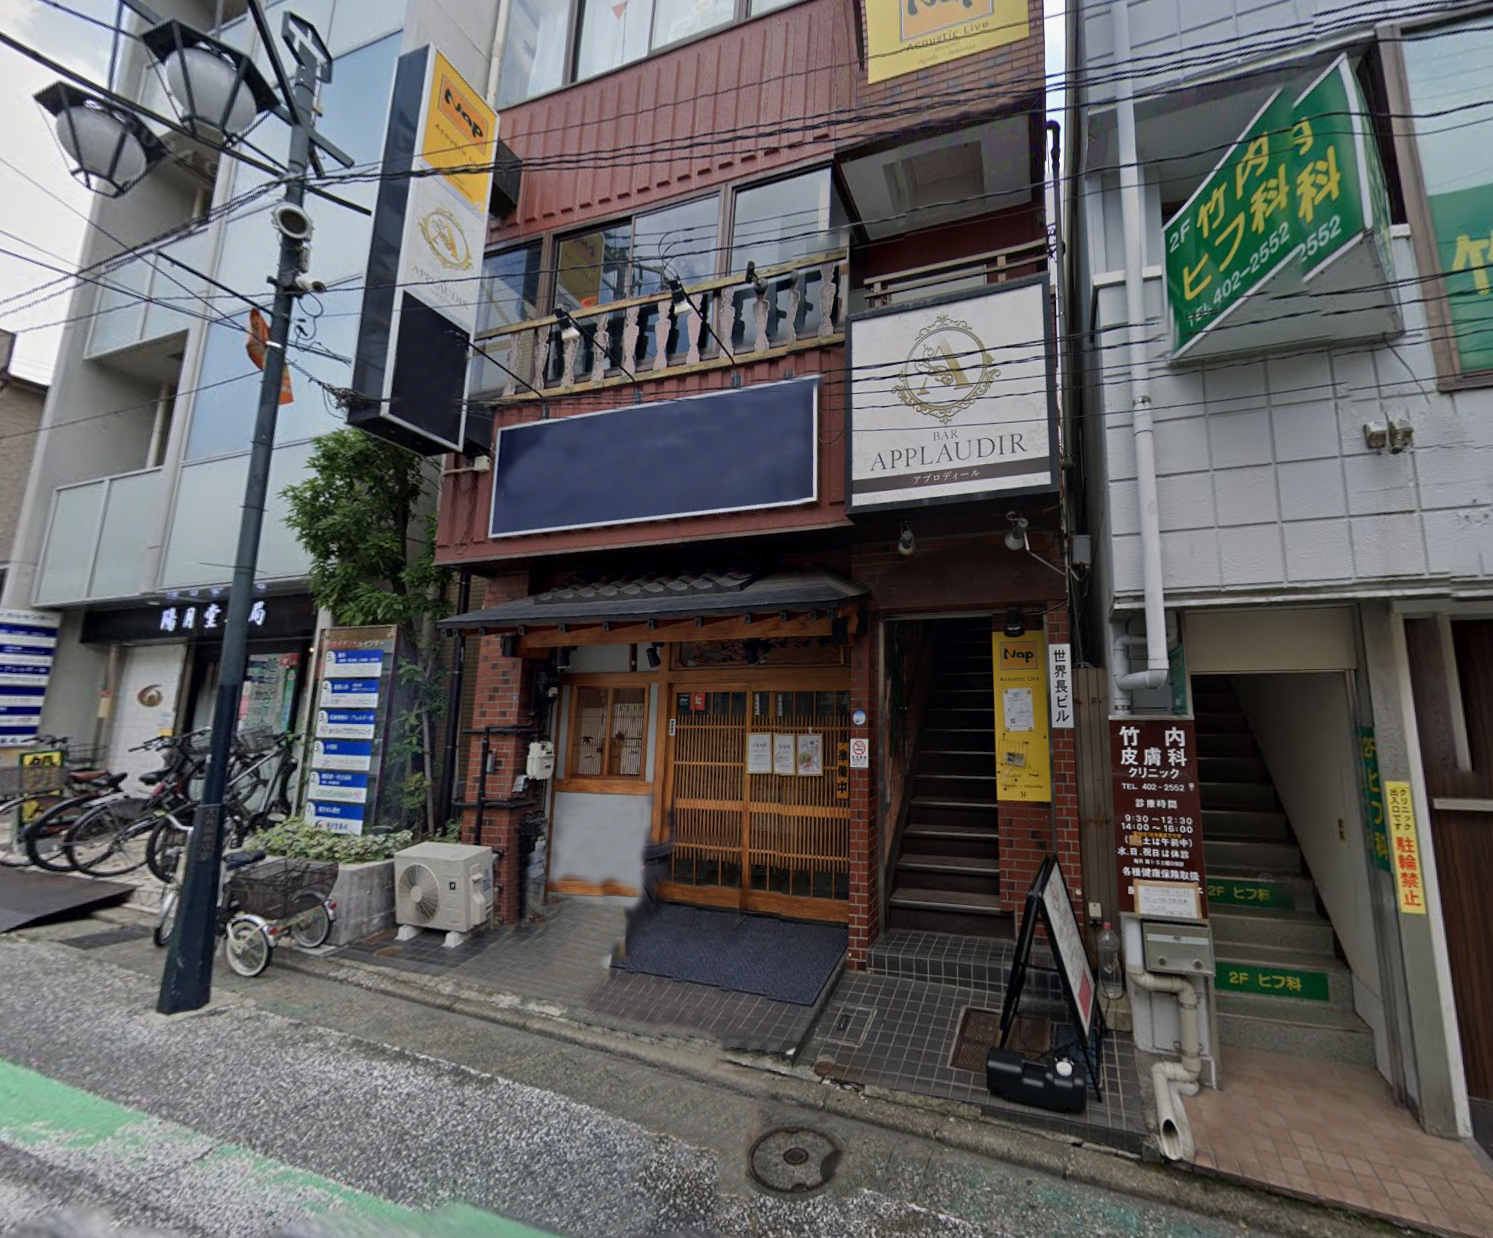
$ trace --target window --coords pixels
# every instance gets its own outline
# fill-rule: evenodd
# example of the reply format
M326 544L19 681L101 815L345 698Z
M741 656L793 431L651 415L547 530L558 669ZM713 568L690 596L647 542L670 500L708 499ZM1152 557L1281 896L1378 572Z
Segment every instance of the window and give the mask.
M556 88L563 83L565 49L569 24L568 5L550 0L512 0L500 70L498 104L501 108Z
M647 53L652 13L652 0L583 0L574 80L581 81L638 59Z
M743 272L749 260L762 269L790 261L798 257L843 246L847 214L834 189L828 168L736 192L730 271Z
M574 82L580 82L638 60L651 53L726 27L734 22L783 8L799 0L511 0L501 62L498 104L500 109ZM573 32L573 63L566 65L567 49Z
M1405 37L1402 47L1431 234L1421 252L1421 263L1439 269L1445 280L1452 360L1457 372L1493 371L1493 245L1489 241L1493 217L1493 166L1484 155L1493 139L1493 104L1486 86L1486 66L1493 51L1493 29L1482 18L1474 24Z
M513 325L535 315L539 298L541 241L534 242L491 254L484 259L480 300L478 305L477 332L479 336L503 327Z
M567 771L568 778L616 778L643 779L645 770L647 706L647 687L575 687L570 728L570 755Z

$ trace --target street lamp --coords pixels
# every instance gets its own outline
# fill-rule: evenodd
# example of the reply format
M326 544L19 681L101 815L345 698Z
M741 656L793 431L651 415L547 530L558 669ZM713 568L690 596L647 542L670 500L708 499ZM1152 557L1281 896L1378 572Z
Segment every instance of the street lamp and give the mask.
M141 42L160 64L168 93L184 126L197 136L212 141L240 136L261 116L277 108L277 96L247 54L171 19L141 35Z
M127 192L167 155L165 146L142 120L115 104L61 80L34 95L36 102L54 118L56 138L72 164L71 174L92 191L113 199Z

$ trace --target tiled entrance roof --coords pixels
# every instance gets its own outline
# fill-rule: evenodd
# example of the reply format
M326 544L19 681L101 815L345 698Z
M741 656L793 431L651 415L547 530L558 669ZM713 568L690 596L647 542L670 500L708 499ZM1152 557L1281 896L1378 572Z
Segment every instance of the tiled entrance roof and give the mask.
M778 573L755 578L746 573L725 571L675 575L640 576L575 584L440 621L443 627L453 629L513 630L522 627L544 627L564 623L659 620L742 615L779 611L834 610L867 595L865 588L826 571Z

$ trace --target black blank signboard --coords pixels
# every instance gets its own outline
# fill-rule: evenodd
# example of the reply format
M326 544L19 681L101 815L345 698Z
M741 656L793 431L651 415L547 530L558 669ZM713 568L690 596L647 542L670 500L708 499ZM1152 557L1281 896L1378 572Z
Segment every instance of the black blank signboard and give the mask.
M799 504L817 498L817 378L769 384L504 428L495 448L491 536L495 537Z

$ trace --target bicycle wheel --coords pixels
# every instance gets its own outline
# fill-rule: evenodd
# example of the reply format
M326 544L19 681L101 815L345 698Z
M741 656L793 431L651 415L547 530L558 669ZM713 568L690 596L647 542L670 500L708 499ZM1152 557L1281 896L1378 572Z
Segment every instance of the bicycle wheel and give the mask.
M268 935L262 927L249 918L240 916L229 921L225 937L225 953L230 966L235 973L246 978L258 977L268 965L272 948Z
M158 821L151 831L146 845L146 862L153 876L166 885L177 881L183 863L191 836L191 827L183 823L173 814L167 814Z
M330 935L332 924L330 916L325 905L318 905L297 918L292 927L292 936L297 945L307 949L314 949L323 945Z
M180 895L179 887L169 886L162 893L161 902L152 932L153 943L158 947L167 947L175 925Z
M56 872L72 872L72 865L65 851L65 839L68 832L83 813L96 804L98 796L88 795L75 797L56 806L25 827L22 836L27 858L30 863L47 871Z
M142 815L147 803L142 799L124 799L103 804L83 814L65 836L64 849L68 859L79 872L97 876L121 876L136 870L146 863L146 850L153 820Z

